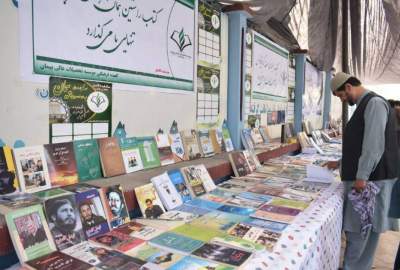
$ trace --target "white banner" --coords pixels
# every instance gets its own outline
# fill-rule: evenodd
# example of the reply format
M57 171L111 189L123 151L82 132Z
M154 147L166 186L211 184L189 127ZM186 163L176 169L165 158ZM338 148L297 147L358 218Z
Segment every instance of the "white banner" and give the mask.
M82 79L97 80L183 90L193 91L194 59L194 0L113 0L32 0L32 5L22 5L31 8L32 19L33 61L34 73L38 74L62 76Z
M267 95L272 99L277 98L281 98L288 99L288 77L289 67L288 52L284 49L273 43L258 33L254 32L253 53L252 92Z

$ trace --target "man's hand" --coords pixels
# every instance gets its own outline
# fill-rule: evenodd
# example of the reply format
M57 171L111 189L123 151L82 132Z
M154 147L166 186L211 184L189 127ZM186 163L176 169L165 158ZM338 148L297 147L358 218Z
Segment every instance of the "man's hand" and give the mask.
M335 170L335 169L339 168L340 164L340 162L338 161L329 161L325 163L324 166L325 166L329 169L331 170Z
M353 187L357 192L361 192L365 189L366 185L366 180L357 179L354 183Z

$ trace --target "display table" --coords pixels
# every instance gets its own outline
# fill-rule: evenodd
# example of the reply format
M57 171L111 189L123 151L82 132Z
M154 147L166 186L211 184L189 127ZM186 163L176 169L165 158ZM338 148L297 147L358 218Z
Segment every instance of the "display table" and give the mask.
M244 269L249 270L259 269L288 270L297 269L314 270L337 270L339 267L341 244L341 238L343 199L343 185L339 182L335 182L326 190L321 194L319 198L315 201L288 226L277 243L272 253L268 252L263 252L255 255L251 261L255 264L250 264Z

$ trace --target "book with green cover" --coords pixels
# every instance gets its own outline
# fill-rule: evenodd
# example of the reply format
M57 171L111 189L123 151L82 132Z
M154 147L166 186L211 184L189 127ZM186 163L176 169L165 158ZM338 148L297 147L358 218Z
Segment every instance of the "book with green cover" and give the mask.
M156 142L154 138L155 137L135 137L139 145L140 156L141 156L143 164L144 169L154 168L157 167L161 166L161 164L157 146Z
M5 215L7 224L14 247L21 263L46 255L56 250L56 248L44 215L42 205L38 204L32 206L11 211Z
M122 155L124 162L125 168L127 173L130 173L141 170L144 168L142 158L140 152L140 143L133 137L131 138L121 138L120 141L120 146Z
M263 251L265 248L262 244L237 237L230 235L224 235L222 236L213 238L210 243L214 243L223 245L251 252L259 251Z
M304 201L293 200L281 198L274 198L268 203L269 205L280 206L301 210L305 210L309 205L309 203Z
M99 150L97 142L95 139L90 139L86 140L79 140L73 142L74 149L77 166L79 181L82 182L88 181L94 179L98 179L102 177L102 172L99 153Z
M151 246L147 244L144 244L134 249L133 249L127 253L126 254L133 257L141 259L141 260L153 263L163 269L166 269L174 264L182 258L183 256L179 254L171 252L155 247Z
M172 230L171 232L188 237L192 238L193 239L205 242L209 242L212 239L216 237L221 237L225 235L226 233L218 229L204 226L191 224L184 224Z
M148 241L151 245L169 250L171 250L175 251L179 253L188 254L201 247L204 243L204 242L187 237L170 232L166 232Z

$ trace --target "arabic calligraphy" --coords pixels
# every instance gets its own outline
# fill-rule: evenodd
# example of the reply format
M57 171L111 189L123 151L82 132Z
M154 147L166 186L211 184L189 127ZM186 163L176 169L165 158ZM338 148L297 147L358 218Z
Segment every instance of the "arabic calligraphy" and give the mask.
M90 6L96 11L102 14L102 18L109 17L102 23L98 23L94 26L88 26L86 29L86 35L90 40L90 44L86 45L86 48L90 50L101 50L105 53L110 54L115 52L121 49L123 53L127 52L128 48L134 45L136 36L136 31L122 32L118 31L119 27L118 26L117 20L123 19L125 23L132 24L142 23L146 28L156 24L160 15L163 11L163 8L146 11L140 9L135 0L124 1L129 3L128 4L115 0L81 0L82 3L91 4ZM68 0L63 0L63 5L68 5ZM115 16L112 18L108 18L112 16Z

